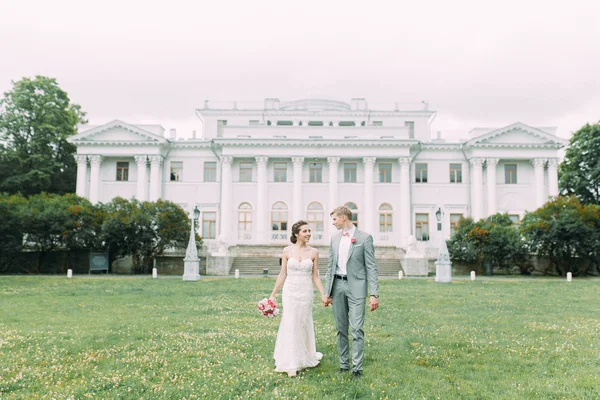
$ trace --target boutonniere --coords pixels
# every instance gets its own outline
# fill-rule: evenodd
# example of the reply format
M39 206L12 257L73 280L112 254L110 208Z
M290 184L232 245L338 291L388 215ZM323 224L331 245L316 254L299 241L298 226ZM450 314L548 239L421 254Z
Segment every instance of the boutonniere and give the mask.
M356 243L356 238L353 237L351 240L351 243L354 244Z

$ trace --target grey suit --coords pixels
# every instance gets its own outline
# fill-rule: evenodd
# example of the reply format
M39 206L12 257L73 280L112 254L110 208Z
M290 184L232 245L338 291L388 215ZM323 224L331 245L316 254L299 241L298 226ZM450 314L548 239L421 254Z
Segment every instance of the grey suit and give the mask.
M348 328L349 324L353 340L352 353L352 371L362 371L362 366L364 355L364 335L363 326L365 314L365 302L368 292L372 295L379 296L378 271L374 253L373 237L369 234L356 229L353 238L355 242L351 244L348 255L348 260L346 265L347 273L347 280L334 278L338 260L338 251L342 233L337 233L332 237L329 250L329 259L326 280L325 292L333 299L333 311L336 323L338 349L341 368L350 369L349 355Z

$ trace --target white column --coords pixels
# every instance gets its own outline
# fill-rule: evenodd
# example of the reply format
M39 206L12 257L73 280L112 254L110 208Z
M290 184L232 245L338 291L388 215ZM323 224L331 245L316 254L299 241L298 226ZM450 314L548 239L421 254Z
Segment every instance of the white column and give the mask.
M257 169L257 187L256 210L256 218L253 222L256 227L256 242L259 244L268 244L267 235L267 228L269 224L267 216L267 209L268 207L266 199L267 177L267 169L268 157L264 156L256 157Z
M87 155L76 155L75 157L77 165L76 194L81 197L86 197L87 191Z
M537 208L541 207L544 203L544 170L545 160L543 159L537 158L531 160L531 164L533 165L534 169L534 176L535 198L535 207Z
M140 201L147 201L148 199L147 194L148 190L147 167L147 155L137 155L134 156L137 166L137 183L136 198Z
M479 158L473 158L469 160L471 167L471 217L476 221L482 218L482 188L483 184L482 175L483 159Z
M221 222L220 227L220 236L222 236L224 242L229 242L230 238L230 227L231 223L230 217L233 212L232 207L232 177L231 170L232 156L222 156L221 159L221 207L220 218Z
M406 249L408 245L408 238L411 234L411 215L410 192L410 164L411 162L409 157L403 157L398 160L400 167L400 208L399 212L400 228L400 246Z
M556 158L550 158L547 165L548 169L548 193L550 197L554 197L558 196L559 192L558 183L558 175L557 168L560 161Z
M149 157L150 161L151 168L150 173L150 201L157 201L161 197L162 181L160 172L160 168L163 161L163 156L154 155Z
M327 157L328 163L329 179L328 188L328 197L329 201L328 208L325 213L325 222L328 227L329 239L336 230L336 228L332 225L331 220L329 217L329 213L335 208L340 205L338 202L338 169L340 157Z
M487 196L488 212L488 216L494 215L497 211L497 206L496 183L497 166L499 159L497 158L487 158L486 163L487 167Z
M304 158L302 157L292 157L293 167L293 220L292 224L302 219L302 178L302 173Z
M364 231L375 235L374 222L374 165L376 161L376 157L363 157L364 171L364 213L363 211L364 218L361 224L364 220Z
M90 195L89 199L92 204L96 204L99 200L100 184L100 169L102 162L102 156L98 155L89 156L90 164Z

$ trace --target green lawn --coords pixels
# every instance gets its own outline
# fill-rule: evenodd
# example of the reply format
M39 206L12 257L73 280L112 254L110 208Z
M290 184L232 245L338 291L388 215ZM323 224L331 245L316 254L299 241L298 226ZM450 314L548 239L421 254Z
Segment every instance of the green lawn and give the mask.
M575 280L571 283L553 279L522 279L456 280L451 284L436 284L430 279L381 281L381 308L367 314L364 377L356 382L337 372L337 350L331 310L314 303L317 349L325 354L321 365L292 379L273 371L272 353L279 319L267 319L256 311L256 302L270 293L275 279L203 279L199 282L131 277L24 277L0 277L0 399L74 398L135 399L243 399L250 398L347 399L363 398L418 399L518 399L587 399L600 398L600 279Z

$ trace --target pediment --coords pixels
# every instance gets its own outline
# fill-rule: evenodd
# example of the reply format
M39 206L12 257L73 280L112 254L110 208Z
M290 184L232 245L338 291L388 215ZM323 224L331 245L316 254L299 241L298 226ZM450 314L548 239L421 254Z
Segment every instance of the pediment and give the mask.
M132 144L160 144L168 142L167 139L139 126L128 124L119 120L115 120L103 125L84 129L78 134L70 138L70 142L75 143L87 143L91 144L96 143L119 144L123 143ZM164 131L161 126L160 130Z
M467 142L467 146L478 147L494 147L498 146L517 147L529 146L538 147L562 147L566 145L566 141L553 135L545 129L544 130L526 125L522 123L516 123L506 127L492 130L471 139Z

